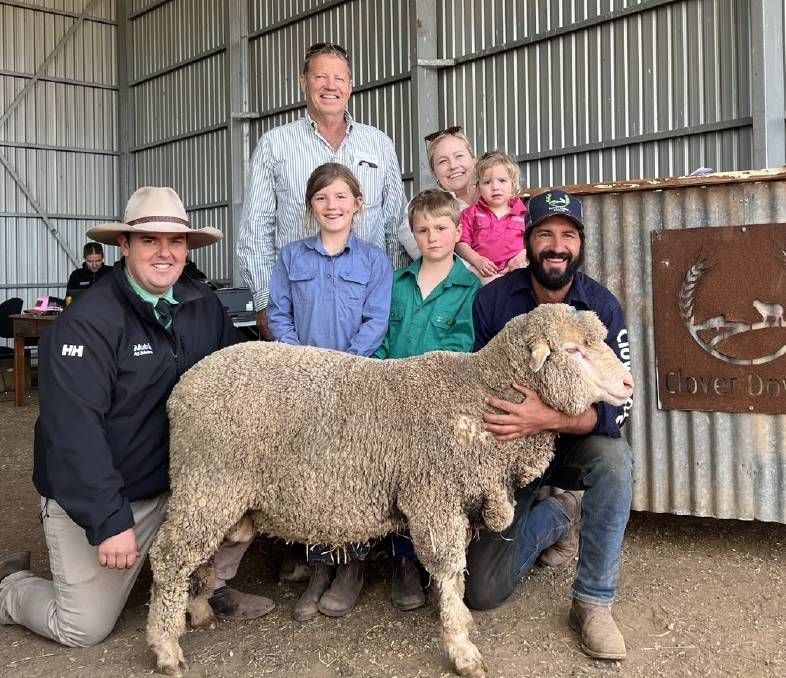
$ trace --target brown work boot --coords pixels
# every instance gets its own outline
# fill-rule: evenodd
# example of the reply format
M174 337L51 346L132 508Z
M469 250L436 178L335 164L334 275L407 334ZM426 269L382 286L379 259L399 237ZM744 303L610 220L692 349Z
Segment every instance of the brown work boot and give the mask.
M19 551L9 553L0 557L0 582L9 575L13 573L30 569L30 563L31 551Z
M238 621L255 619L272 611L275 606L272 600L266 597L240 592L223 585L215 591L208 601L215 615L220 619Z
M611 607L582 602L574 599L569 615L569 626L581 635L581 648L589 656L601 659L620 660L626 658L626 648L624 639L611 614Z
M306 561L305 552L305 547L301 544L290 544L285 555L278 573L278 577L281 582L294 583L309 581L311 574L311 569Z
M354 606L363 587L364 581L365 561L353 559L348 563L338 567L335 578L330 588L324 593L319 601L318 610L329 617L340 617L346 615Z
M551 497L561 503L563 508L571 523L571 528L567 535L542 552L538 558L537 565L554 568L559 567L573 560L578 553L581 510L581 492L567 491Z
M330 586L334 568L321 562L315 562L309 567L310 577L309 582L307 587L295 605L293 612L293 618L297 621L307 621L316 617L319 612L318 604L323 594Z
M417 609L425 604L425 595L420 580L420 572L416 562L410 558L398 558L394 564L391 601L394 607L402 611L407 611Z

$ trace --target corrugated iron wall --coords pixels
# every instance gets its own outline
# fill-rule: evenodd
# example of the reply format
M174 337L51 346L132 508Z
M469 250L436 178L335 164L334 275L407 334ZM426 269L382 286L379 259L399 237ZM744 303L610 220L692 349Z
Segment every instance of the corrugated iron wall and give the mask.
M684 175L703 165L721 171L751 167L750 34L748 3L729 0L599 0L595 2L552 0L474 2L439 0L440 54L456 62L439 73L442 124L462 124L480 152L499 147L519 159L523 185L532 187L576 183Z
M149 185L173 187L181 197L195 227L214 226L227 234L229 229L227 130L229 117L226 75L226 30L228 3L224 0L133 0L128 4L127 25L127 42L129 105L133 111L129 131L130 187ZM230 238L218 245L193 252L193 259L210 279L231 279L233 251Z
M80 264L85 228L115 218L117 209L119 153L117 130L118 87L115 55L117 26L114 0L49 0L36 2L0 2L0 299L21 296L27 309L39 295L48 294L63 297L68 276ZM108 263L114 262L115 253L107 252Z
M629 330L633 368L637 390L627 430L636 458L633 507L639 510L731 518L786 522L786 417L755 414L732 414L683 411L662 411L658 409L655 370L654 317L658 310L653 308L651 268L650 231L763 223L786 223L786 170L773 175L751 173L743 182L736 178L707 178L704 186L694 179L610 186L576 186L569 189L582 196L587 224L586 272L605 283L618 297L623 305Z

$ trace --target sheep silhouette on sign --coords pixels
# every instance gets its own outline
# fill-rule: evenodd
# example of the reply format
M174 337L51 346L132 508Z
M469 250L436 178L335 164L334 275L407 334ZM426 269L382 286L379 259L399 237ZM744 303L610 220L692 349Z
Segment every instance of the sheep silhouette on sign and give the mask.
M772 325L776 326L783 327L784 323L783 318L783 307L781 304L764 302L758 299L753 300L753 305L761 316L762 318L762 324L766 325L769 318L773 319Z

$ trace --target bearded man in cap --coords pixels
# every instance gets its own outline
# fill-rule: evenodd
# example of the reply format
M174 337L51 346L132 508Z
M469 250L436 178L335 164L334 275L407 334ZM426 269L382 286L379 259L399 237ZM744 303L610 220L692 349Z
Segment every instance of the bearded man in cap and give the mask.
M191 229L181 200L172 188L144 187L130 196L122 224L105 224L89 229L86 235L99 242L120 246L124 258L89 291L91 304L74 304L42 335L39 351L40 415L35 428L33 483L41 496L41 513L53 580L38 578L30 570L30 552L19 552L0 557L0 624L19 624L67 646L91 646L109 635L123 609L149 547L165 516L168 493L169 437L166 402L179 377L200 359L237 341L236 331L218 299L207 286L182 275L188 251L219 241L223 234L215 228ZM249 542L223 545L216 558L217 584L211 603L217 616L228 619L251 619L271 611L271 600L235 591L227 587Z
M500 605L535 564L556 567L572 561L578 552L578 566L573 588L569 624L581 637L581 648L591 657L621 660L627 655L624 640L610 612L617 588L621 550L632 498L632 451L619 431L628 416L632 400L617 408L601 402L575 418L546 406L532 389L514 384L523 399L517 403L490 397L488 403L497 412L484 415L486 429L503 442L546 431L558 432L555 456L543 479L517 491L513 523L503 534L484 531L470 545L467 561L466 599L473 609L488 609ZM610 291L580 271L584 250L584 225L581 201L562 191L554 190L534 197L529 201L525 239L530 268L517 269L481 289L474 303L475 350L479 350L512 318L545 303L566 303L577 309L595 311L608 330L606 342L627 366L630 362L627 332L620 304ZM535 504L534 500L542 482L568 491Z

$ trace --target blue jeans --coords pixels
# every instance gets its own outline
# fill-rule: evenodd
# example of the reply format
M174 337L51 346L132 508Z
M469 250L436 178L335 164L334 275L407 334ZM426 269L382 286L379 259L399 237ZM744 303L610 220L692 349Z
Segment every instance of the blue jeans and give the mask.
M516 505L512 524L503 534L484 530L470 545L467 556L466 601L472 609L487 609L497 607L512 594L522 577L530 571L541 552L568 534L571 524L559 501L551 498L533 505L535 495L543 483L569 490L584 490L578 569L572 591L573 598L584 602L611 606L618 586L620 560L625 529L629 517L632 494L633 453L624 438L615 439L604 436L563 437L554 459L541 480L516 492Z

